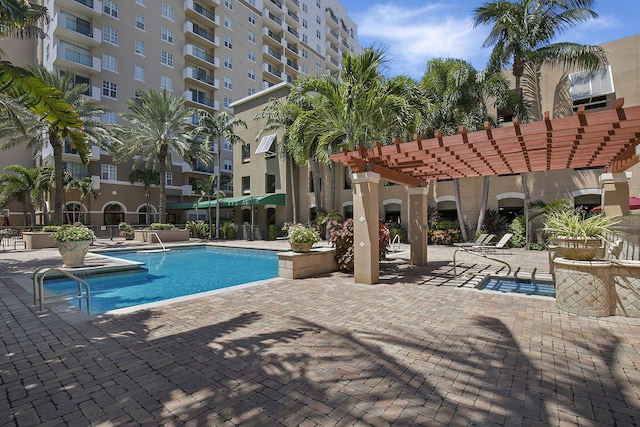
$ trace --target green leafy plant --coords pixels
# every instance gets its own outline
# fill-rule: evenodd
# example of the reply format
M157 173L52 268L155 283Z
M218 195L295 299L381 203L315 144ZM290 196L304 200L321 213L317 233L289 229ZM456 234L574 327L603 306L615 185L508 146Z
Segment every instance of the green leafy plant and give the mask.
M510 246L520 248L525 246L526 242L526 231L525 220L524 216L521 215L513 219L507 231L513 235L509 241Z
M397 224L392 224L388 225L390 237L391 242L395 239L396 235L399 235L400 242L405 243L409 242L408 241L408 234L406 230L401 227Z
M307 227L303 225L299 224L288 227L288 238L290 242L295 243L308 243L313 244L321 241L319 233L313 228Z
M220 230L222 234L224 239L231 239L235 238L236 233L235 230L235 223L231 221L222 221Z
M92 230L79 223L77 223L72 226L70 225L65 225L58 228L51 236L52 239L57 242L76 241L91 240L95 240L95 236Z
M47 225L45 226L43 226L42 231L45 232L56 232L60 227L61 226Z
M195 221L189 221L186 223L186 227L189 231L191 236L195 238L206 238L208 235L208 229L209 229L208 225L205 221L201 220Z
M150 230L155 230L153 231L162 230L175 230L176 228L173 224L165 223L151 223L149 227Z
M567 238L585 240L592 238L597 238L610 243L608 236L621 230L619 226L620 220L618 217L611 217L598 214L585 217L582 213L574 210L567 211L555 211L547 214L544 223L544 229L555 238Z
M126 238L124 239L129 239L133 238L135 234L132 226L126 222L120 222L118 226L120 236Z
M268 230L268 238L271 240L275 240L279 235L281 228L274 224L270 224Z
M354 238L353 219L350 218L343 221L331 220L327 223L327 229L330 235L329 242L335 247L335 258L340 271L347 273L353 273L354 269ZM379 223L379 260L385 260L387 251L390 240L389 228L381 220Z

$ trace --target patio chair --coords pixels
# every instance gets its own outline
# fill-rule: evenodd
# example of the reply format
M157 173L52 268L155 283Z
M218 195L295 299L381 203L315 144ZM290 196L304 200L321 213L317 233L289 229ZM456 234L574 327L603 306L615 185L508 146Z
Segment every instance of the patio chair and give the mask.
M492 234L488 234L484 233L485 234L480 234L476 240L472 242L454 243L454 246L461 247L469 247L485 245L489 243L489 242L496 236Z
M489 252L494 253L499 250L500 251L508 251L510 255L511 253L510 247L507 244L513 235L510 233L506 233L496 244L492 245L488 244L473 246L469 250L486 253Z

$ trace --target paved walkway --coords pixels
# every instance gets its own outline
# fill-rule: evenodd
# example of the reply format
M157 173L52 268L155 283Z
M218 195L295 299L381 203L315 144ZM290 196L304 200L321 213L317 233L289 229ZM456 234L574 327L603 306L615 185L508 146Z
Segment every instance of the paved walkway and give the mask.
M630 426L640 424L640 320L620 317L583 318L557 310L553 299L510 295L470 289L467 279L453 278L452 248L430 247L428 267L408 267L405 252L393 255L383 266L380 285L356 285L350 276L337 273L324 277L300 280L274 280L262 285L124 315L105 315L74 324L52 311L38 312L31 306L31 296L19 283L34 265L56 261L49 251L8 251L0 253L0 425L222 425L300 425L304 426L399 425L539 425ZM542 274L546 268L546 253L518 251L501 258L522 266L522 272ZM500 269L500 265L462 253L460 272Z

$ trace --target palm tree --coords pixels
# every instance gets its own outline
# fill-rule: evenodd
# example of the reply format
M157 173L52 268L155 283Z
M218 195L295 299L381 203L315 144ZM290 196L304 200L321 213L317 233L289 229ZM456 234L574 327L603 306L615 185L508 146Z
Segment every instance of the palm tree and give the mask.
M193 137L188 123L197 111L184 108L185 97L174 98L165 90L159 92L152 89L147 92L142 91L138 92L138 98L132 98L126 102L127 112L122 113L122 117L129 121L131 126L122 127L116 131L118 140L114 150L114 160L119 161L125 161L134 160L134 164L145 163L147 169L157 170L160 176L159 197L159 219L162 223L166 222L166 174L172 163L172 152L184 159L196 160L206 163L210 163L211 157L207 145Z
M208 147L213 148L216 143L218 147L218 174L220 174L221 168L221 159L220 152L221 144L223 139L232 144L239 143L245 144L242 138L235 134L234 127L241 126L247 127L246 122L243 120L226 111L221 112L214 117L205 111L200 111L198 126L193 130L197 138L202 138L204 144ZM216 203L216 224L215 238L219 239L219 229L220 225L219 210L219 204ZM213 194L217 196L219 194L221 181L213 176L209 179L216 184ZM209 187L209 194L212 194L213 184ZM210 227L210 235L211 233L211 225Z
M289 129L289 152L298 164L310 164L313 170L315 161L325 164L331 164L329 157L343 147L352 150L358 145L371 146L374 139L387 129L407 126L415 122L414 117L415 111L404 96L406 92L402 81L397 79L385 80L380 72L385 60L383 51L374 49L366 49L358 55L346 54L343 58L343 73L338 77L327 75L299 79L293 88L294 96L303 96L312 108L301 111ZM317 208L321 208L317 197ZM314 190L319 187L314 182ZM332 189L335 181L332 177ZM332 197L331 210L334 202Z
M451 135L457 133L461 125L470 131L481 130L487 121L492 125L497 125L497 120L489 114L489 99L494 99L496 104L500 106L508 99L508 86L506 80L499 74L479 73L466 61L455 59L433 59L428 62L426 72L422 79L421 84L430 95L432 104L428 109L423 121L423 132L431 138L437 129L444 135ZM467 242L468 236L461 207L459 178L454 178L454 195L456 202L457 213L463 239ZM482 227L488 197L489 177L484 177L483 196L478 218L478 229Z
M0 185L2 189L0 193L0 205L3 206L10 201L14 201L21 202L23 206L24 220L26 226L32 225L35 220L35 210L32 201L32 197L37 191L36 183L38 172L38 168L29 169L17 164L5 167L4 171L9 173L0 175Z
M99 195L99 192L93 188L93 182L91 177L82 177L84 178L73 177L65 186L66 190L69 191L74 189L79 191L80 195L80 199L83 204L85 199L87 200L87 218L85 218L86 223L90 223L90 211L91 201L96 199Z
M211 174L206 180L200 179L197 184L199 190L198 199L196 206L206 198L208 202L209 231L208 236L210 240L212 236L211 231L212 230L211 209L211 205L210 203L212 198L216 200L216 234L218 233L219 223L219 211L218 200L225 198L226 194L220 190L220 185L218 182L218 176ZM220 236L216 235L217 239Z
M55 173L54 168L50 165L43 165L38 168L38 174L36 178L36 185L37 193L35 197L33 197L33 203L39 205L40 207L42 218L42 222L45 226L49 224L49 219L48 210L45 201L45 195L50 194L55 181Z
M498 0L489 2L474 10L475 16L475 25L493 25L483 46L493 46L489 66L495 70L500 70L511 64L515 82L515 89L522 103L521 79L526 69L533 70L538 76L541 65L580 67L594 72L608 63L605 51L600 47L567 42L552 42L561 34L578 24L599 16L591 9L595 2L591 0L518 0L514 1ZM530 196L527 181L528 173L522 173L526 230L526 240L528 248L530 230L529 215Z
M150 224L150 193L152 185L159 185L160 181L160 177L158 172L152 169L148 169L134 169L129 175L129 180L132 185L138 182L142 183L144 189L146 202L146 207L145 224Z
M289 129L302 110L304 108L297 102L301 99L296 97L291 93L284 101L278 99L274 99L259 112L254 116L253 120L264 120L264 124L256 136L256 142L267 133L273 132L282 129L284 130L280 143L276 144L276 151L278 156L287 158L291 169L290 178L290 182L292 199L292 207L293 223L297 223L297 199L295 189L296 185L294 173L294 162L292 157L286 149L290 144L289 140L290 136Z
M39 25L45 24L49 22L49 18L46 7L20 0L0 0L0 38L32 38L37 37L42 38L46 37L46 34Z
M21 130L15 126L13 122L4 118L0 122L0 136L7 137L0 146L5 149L24 144L35 153L41 150L47 143L51 145L53 153L53 164L55 172L54 193L54 211L53 222L57 225L62 225L63 197L63 162L62 157L66 143L76 151L83 163L88 163L90 156L90 151L87 142L98 145L103 145L104 141L108 139L111 125L97 121L93 119L106 111L104 107L98 105L85 96L89 85L83 84L74 84L73 77L69 72L60 74L48 70L40 65L25 67L33 76L46 85L58 89L63 95L62 101L71 106L78 116L80 137L77 138L70 133L61 132L59 126L42 120L42 117L15 103L14 108L28 132L26 138Z

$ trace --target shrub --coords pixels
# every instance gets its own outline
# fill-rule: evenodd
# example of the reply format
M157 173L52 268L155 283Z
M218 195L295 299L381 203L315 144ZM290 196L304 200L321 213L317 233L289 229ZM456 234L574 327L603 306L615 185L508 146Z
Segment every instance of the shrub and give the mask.
M57 231L60 227L59 226L51 225L45 225L47 226L43 226L42 231L45 232L53 232Z
M301 225L293 225L288 228L288 238L290 242L295 243L308 243L313 244L321 241L319 233L313 228L308 227Z
M335 247L335 258L340 271L347 273L353 273L354 269L354 238L353 219L350 218L343 221L333 219L327 222L327 229L330 234L329 242ZM389 229L381 220L379 223L379 260L385 259L390 239Z
M524 216L517 216L511 223L508 228L508 232L513 234L509 242L510 246L520 248L526 246L526 231L525 220Z
M186 227L189 231L191 237L198 238L204 238L208 237L209 231L209 226L205 221L201 220L195 221L189 221L186 223Z
M396 235L400 236L399 238L401 243L407 243L408 239L408 234L406 230L402 228L397 224L392 224L388 226L389 230L390 237L390 241L394 240Z
M72 226L66 225L59 227L51 236L52 239L57 242L75 241L94 240L96 238L92 230L87 228L83 224L77 223Z
M545 243L543 243L533 242L529 244L529 249L532 250L536 250L541 251L546 250L548 249L548 245Z
M268 228L268 236L269 240L274 240L279 236L281 229L281 228L274 224L270 224Z
M508 220L504 216L500 215L498 211L491 209L487 209L486 211L484 223L482 228L485 232L496 235L500 235L504 234L507 230L509 225Z
M232 221L223 221L220 226L220 230L224 239L231 239L235 238L235 223Z
M428 230L428 243L436 245L452 245L453 243L461 241L461 233L458 227L455 229L444 229Z
M149 229L154 231L163 230L173 230L177 228L172 224L166 223L154 223L150 224Z

